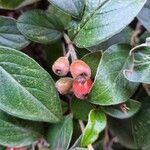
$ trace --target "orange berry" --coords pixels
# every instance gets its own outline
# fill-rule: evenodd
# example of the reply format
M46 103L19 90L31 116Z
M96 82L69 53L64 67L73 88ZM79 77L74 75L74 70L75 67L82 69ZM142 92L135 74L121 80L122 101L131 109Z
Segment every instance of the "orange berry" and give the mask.
M87 95L88 95L91 90L92 86L92 82L93 83L91 79L84 80L86 79L82 78L79 78L81 79L77 79L73 81L73 91L75 96L80 99L85 99Z
M70 67L69 61L67 57L61 57L57 59L54 63L52 67L53 72L57 75L59 76L63 76L67 75L67 74L69 71L69 65Z
M81 76L86 77L84 78L89 79L91 76L91 69L90 68L84 61L80 60L76 59L78 60L75 60L71 63L70 70L72 77L75 79Z
M71 91L72 87L73 79L69 77L65 77L60 79L55 83L55 85L59 93L63 95L67 94Z

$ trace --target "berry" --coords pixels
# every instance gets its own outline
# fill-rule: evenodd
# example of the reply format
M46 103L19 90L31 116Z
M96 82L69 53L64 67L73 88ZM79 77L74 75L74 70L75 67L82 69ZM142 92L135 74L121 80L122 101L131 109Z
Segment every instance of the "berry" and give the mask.
M69 65L70 67L69 61L67 57L61 57L57 59L54 63L52 67L53 72L57 75L59 76L63 76L67 75L67 74L69 71Z
M6 150L27 150L27 148L23 147L7 147Z
M75 79L81 76L86 77L84 78L89 79L91 76L91 69L90 68L84 61L80 60L76 59L78 60L75 60L71 63L70 70L72 77Z
M69 77L65 77L60 79L55 83L55 85L59 93L63 95L67 94L71 91L72 87L73 80L71 80L73 79Z
M78 78L80 79L75 79L73 82L73 91L75 96L80 99L85 99L87 95L88 95L91 90L92 84L92 80L90 79L85 80L84 78Z

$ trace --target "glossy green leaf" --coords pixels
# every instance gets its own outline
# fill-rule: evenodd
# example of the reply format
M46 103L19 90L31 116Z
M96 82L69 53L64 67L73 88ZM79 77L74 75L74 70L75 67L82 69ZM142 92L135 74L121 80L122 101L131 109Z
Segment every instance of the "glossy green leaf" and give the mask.
M91 93L89 95L89 101L92 103L100 105L113 105L121 103L127 101L134 93L138 85L138 83L134 83L130 82L126 79L125 78L123 74L123 70L129 65L131 65L128 62L128 58L129 50L132 48L128 45L124 44L118 44L120 45L116 45L112 46L103 53L101 60L99 64L94 83Z
M62 114L60 102L58 94L56 90L52 79L50 75L40 66L32 59L30 58L26 55L18 51L8 48L0 47L0 89L1 93L0 104L0 109L12 115L22 118L31 120L51 122L58 122L60 119Z
M126 28L117 34L113 36L107 40L99 44L88 48L88 50L93 51L91 52L96 51L103 50L103 51L107 49L111 46L115 44L126 43L126 44L130 44L130 42L132 34L133 33L131 28L130 27L126 27Z
M93 108L91 104L89 102L80 100L76 98L74 98L73 100L72 98L71 105L71 110L75 118L86 121L88 120L88 115L92 108Z
M48 8L48 12L51 14L55 14L60 20L64 27L64 28L68 28L67 27L71 19L71 16L58 9L57 8L52 6L51 4Z
M95 141L98 137L100 132L106 127L106 117L104 113L99 110L92 110L89 115L88 124L86 126L85 130L84 130L82 138L81 143L82 146L86 146L94 142L95 142Z
M150 31L150 24L149 20L150 16L150 1L148 0L147 1L146 3L140 12L137 17L138 19L147 30Z
M90 66L92 73L92 77L94 78L96 74L97 69L102 56L102 52L100 51L91 53L85 55L82 59L84 61Z
M17 28L16 21L15 19L8 17L0 16L0 45L13 48L16 49L21 49L25 47L29 44L29 40L28 42L27 39L21 34Z
M112 119L108 121L109 128L111 132L113 135L118 137L120 143L125 146L129 148L136 149L148 150L150 146L149 140L150 138L150 131L149 133L150 127L150 109L149 96L145 97L142 96L141 98L142 106L141 110L133 117L130 119L122 120Z
M125 77L130 81L135 82L140 82L148 84L150 84L150 48L148 47L149 48L144 48L136 50L133 52L131 57L130 58L131 63L132 65L126 70L124 72Z
M58 149L67 150L69 146L72 136L73 130L73 122L72 117L73 116L69 115L65 117L64 118L60 123L52 125L50 125L48 133L48 142L50 145L50 149L55 150L53 149Z
M24 35L29 39L32 41L36 41L35 42L47 44L57 40L61 38L63 29L63 25L59 18L54 14L51 14L42 10L33 10L29 11L20 16L17 22L17 26L20 32Z
M80 24L79 24L77 29L74 34L75 35L74 42L78 47L89 47L105 41L114 35L118 33L130 23L142 8L146 0L128 0L124 1L116 0L95 0L97 1L91 0L86 0L86 3L84 15Z
M0 7L4 8L5 9L14 9L22 7L33 3L38 1L40 0L0 0Z
M57 7L67 13L75 17L80 18L83 12L84 6L84 0L68 0L70 1L66 0L48 0L51 4Z
M11 147L18 146L24 146L29 145L33 143L39 139L42 135L41 135L42 127L40 123L37 124L36 122L27 121L19 119L17 119L8 115L1 111L0 112L0 144L6 146L13 146Z
M125 103L126 105L126 106L130 109L126 111L128 112L123 112L120 107L120 105L114 106L106 106L101 109L107 114L115 118L122 119L133 117L132 116L139 111L141 104L140 102L134 100L130 100Z
M108 127L112 135L113 136L117 138L119 143L123 145L128 148L133 149L137 149L137 147L134 141L134 139L132 133L133 132L132 129L131 123L129 119L125 119L121 120L113 118L108 118Z

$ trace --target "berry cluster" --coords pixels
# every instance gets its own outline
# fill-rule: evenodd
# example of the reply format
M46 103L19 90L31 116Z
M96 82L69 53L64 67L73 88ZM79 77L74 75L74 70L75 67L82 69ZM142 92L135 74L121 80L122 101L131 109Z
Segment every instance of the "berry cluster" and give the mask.
M60 94L64 95L70 93L68 92L73 91L74 95L78 98L81 99L85 99L89 92L90 92L92 85L91 74L91 70L89 66L83 61L78 59L73 60L71 64L71 66L67 57L59 57L54 63L52 67L53 72L57 75L60 76L66 76L70 70L70 72L72 76L72 78L70 77L64 77L59 79L56 83L56 87Z

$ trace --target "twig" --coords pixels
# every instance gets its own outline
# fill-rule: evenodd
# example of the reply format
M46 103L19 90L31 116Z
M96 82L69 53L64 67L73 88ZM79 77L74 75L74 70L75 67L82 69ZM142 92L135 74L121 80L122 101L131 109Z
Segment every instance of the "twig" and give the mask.
M68 54L70 54L72 59L72 61L76 59L77 59L77 57L75 49L72 42L66 33L64 33L64 37L65 41L68 46L69 52L68 50Z
M136 26L136 28L133 32L130 42L130 43L132 46L136 46L139 41L138 35L139 37L139 35L142 31L141 26L142 26L140 22L138 22Z
M84 124L82 120L79 120L80 130L81 128L82 134L85 128ZM94 150L93 146L90 144L86 147L88 147L88 150Z
M109 140L108 128L106 126L105 131L105 132L103 140L103 146L104 150L106 150L107 144L108 144L110 139Z

